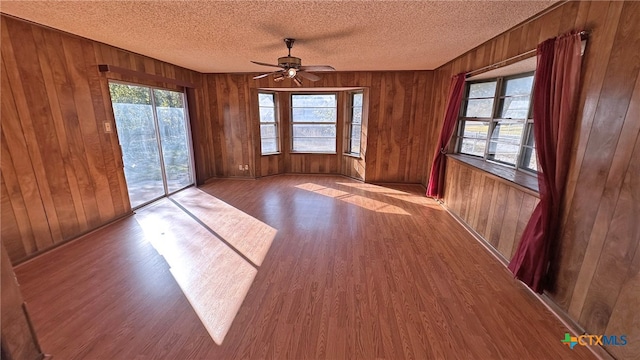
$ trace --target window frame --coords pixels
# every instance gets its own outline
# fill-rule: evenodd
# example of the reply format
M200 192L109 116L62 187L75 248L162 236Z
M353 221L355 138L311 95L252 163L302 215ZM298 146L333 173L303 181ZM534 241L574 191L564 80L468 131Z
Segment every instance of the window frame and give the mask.
M278 101L276 92L266 91L258 91L258 117L260 140L260 150L261 156L276 155L281 154L280 129L279 119L278 112ZM273 99L274 109L274 122L263 122L260 109L264 106L260 106L260 101L259 99L261 94L271 95ZM268 137L265 139L276 139L276 152L263 152L262 145L262 140L266 138L263 137L261 126L264 125L274 125L275 129L275 138Z
M534 84L532 84L529 96L529 106L526 118L515 119L513 118L502 118L500 113L501 111L503 100L509 96L505 96L506 90L506 83L510 80L528 77L534 75L534 71L473 81L468 81L465 86L465 91L457 122L455 153L480 159L487 162L503 166L534 175L538 174L538 170L529 168L525 163L525 148L533 149L532 154L535 154L536 147L534 139L533 145L527 145L528 135L533 132L533 96ZM518 146L518 152L516 156L515 164L509 163L495 159L490 158L490 148L492 141L492 135L496 127L500 122L505 120L518 122L522 124L523 128ZM492 82L496 81L496 87L493 99L492 109L490 117L465 117L469 101L469 94L471 85L481 83ZM476 155L462 152L462 145L463 139L471 139L468 137L464 137L464 124L469 121L475 121L481 123L488 123L488 127L483 156Z
M289 150L291 154L328 154L333 155L337 154L338 148L338 118L339 96L338 92L291 92L289 96L289 129L290 133ZM335 105L336 117L334 122L318 122L298 121L294 121L293 110L294 110L293 103L293 96L312 96L314 95L332 95L335 99ZM294 145L294 139L301 138L294 136L294 125L334 125L336 132L336 136L334 136L334 151L319 151L299 150L295 150Z
M361 88L361 90L352 91L348 92L349 99L348 102L348 107L349 111L347 117L347 132L346 137L347 145L345 149L345 155L353 156L358 157L361 155L362 141L362 126L364 107L364 92ZM361 123L356 125L360 128L360 134L358 150L357 153L353 151L354 134L353 132L354 124L353 120L354 116L354 110L356 107L354 104L354 99L355 95L362 95L362 101L360 106L361 118Z

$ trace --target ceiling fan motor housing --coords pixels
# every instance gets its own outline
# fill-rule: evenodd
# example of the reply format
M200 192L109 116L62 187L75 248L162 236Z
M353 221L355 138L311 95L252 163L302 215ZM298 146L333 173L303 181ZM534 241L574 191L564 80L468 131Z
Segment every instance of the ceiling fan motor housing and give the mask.
M278 60L278 65L284 68L293 68L298 69L301 65L301 59L297 57L290 56L286 56L284 57L280 57Z

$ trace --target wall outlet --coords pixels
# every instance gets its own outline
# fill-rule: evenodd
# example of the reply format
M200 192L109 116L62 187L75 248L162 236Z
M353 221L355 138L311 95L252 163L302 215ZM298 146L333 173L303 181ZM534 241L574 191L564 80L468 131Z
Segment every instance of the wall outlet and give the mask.
M244 170L247 171L249 170L249 165L247 164L244 165Z
M104 122L104 127L105 133L111 133L112 131L112 124L109 122Z
M239 165L238 166L240 171L244 170L243 169L243 165L241 164Z

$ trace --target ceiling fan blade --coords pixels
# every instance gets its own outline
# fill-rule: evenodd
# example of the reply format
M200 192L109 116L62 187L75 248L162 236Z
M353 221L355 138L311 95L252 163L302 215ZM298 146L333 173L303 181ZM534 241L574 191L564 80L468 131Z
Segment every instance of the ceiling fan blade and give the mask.
M281 66L280 65L276 65L264 63L255 61L251 61L252 63L263 66L276 67L281 68Z
M297 86L300 87L303 85L302 80L297 76L293 77L294 84L295 82Z
M278 74L282 74L285 70L280 70L276 71L263 74L253 77L253 79L259 79L272 75ZM284 76L283 74L282 76Z
M302 70L299 70L296 74L311 81L315 81L313 82L320 80L320 77L314 74L312 74Z
M331 66L327 65L312 65L308 66L300 66L299 69L300 70L317 72L328 71L336 71L336 69Z
M263 74L261 75L255 76L254 75L253 80L263 79L261 78L266 77L272 74L275 74L277 71L276 72Z

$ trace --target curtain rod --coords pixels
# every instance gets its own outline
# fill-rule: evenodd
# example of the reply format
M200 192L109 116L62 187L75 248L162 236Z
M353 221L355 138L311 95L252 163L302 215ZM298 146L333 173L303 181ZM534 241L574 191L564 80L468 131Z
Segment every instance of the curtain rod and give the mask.
M514 62L513 60L530 57L530 55L535 53L538 49L533 49L509 58L490 65L485 66L481 68L471 71L466 74L466 78L468 78L480 74L484 72L502 67L507 65L510 63ZM583 30L578 33L582 40L586 40L589 36L590 32Z
M142 79L156 82L165 83L181 86L187 88L193 88L197 87L191 82L185 81L179 79L175 79L153 74L151 74L140 71L114 66L106 64L98 64L98 71L102 73L110 72L120 74L120 75L136 77Z

